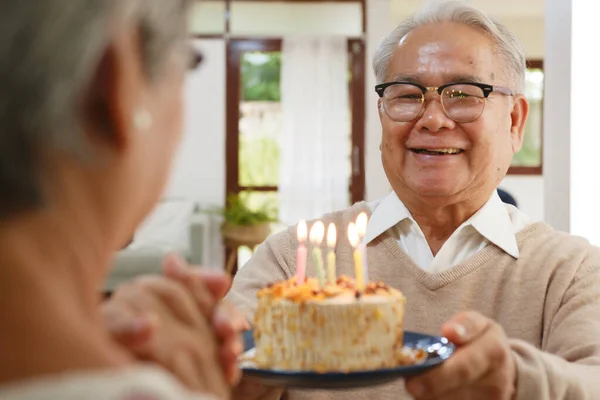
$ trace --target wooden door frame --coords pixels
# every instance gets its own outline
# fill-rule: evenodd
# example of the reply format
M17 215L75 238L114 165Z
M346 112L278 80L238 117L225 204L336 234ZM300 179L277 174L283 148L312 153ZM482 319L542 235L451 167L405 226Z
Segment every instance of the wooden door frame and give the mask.
M246 189L262 191L272 191L278 188L270 186L246 188L239 185L239 148L240 88L241 53L248 51L281 51L282 38L248 38L238 37L227 40L226 61L227 68L226 75L226 133L225 160L226 174L225 197L239 192ZM349 67L352 72L349 84L349 93L351 100L351 111L352 117L351 128L352 154L352 171L349 189L350 198L352 203L363 200L365 195L365 160L364 153L365 145L365 44L363 38L349 38L348 42L349 56Z

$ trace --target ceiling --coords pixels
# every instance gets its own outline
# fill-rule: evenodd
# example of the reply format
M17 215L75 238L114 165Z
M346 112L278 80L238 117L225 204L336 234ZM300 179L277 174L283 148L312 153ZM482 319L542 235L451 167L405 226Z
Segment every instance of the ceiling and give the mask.
M488 13L492 16L499 19L507 18L532 19L543 19L545 11L545 0L466 0L466 2ZM397 17L404 17L413 13L426 4L445 0L391 0L391 7L393 15Z

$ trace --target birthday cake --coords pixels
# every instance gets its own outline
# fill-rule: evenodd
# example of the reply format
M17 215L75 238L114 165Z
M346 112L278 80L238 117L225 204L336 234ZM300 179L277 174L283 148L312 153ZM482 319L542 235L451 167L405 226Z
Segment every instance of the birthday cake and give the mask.
M255 315L254 332L256 350L254 361L262 368L296 371L345 372L394 367L415 362L403 349L403 320L406 300L402 293L380 282L370 282L360 290L355 280L342 275L334 282L322 286L316 278L306 278L302 284L295 278L271 284L259 291L257 311Z

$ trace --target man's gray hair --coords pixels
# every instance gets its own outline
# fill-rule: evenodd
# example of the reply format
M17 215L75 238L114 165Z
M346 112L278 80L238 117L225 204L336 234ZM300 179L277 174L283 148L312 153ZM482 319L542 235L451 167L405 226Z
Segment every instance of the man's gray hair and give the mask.
M446 1L433 3L416 14L400 23L396 28L381 41L374 54L372 63L377 83L384 83L387 78L390 59L400 40L411 31L420 26L448 22L458 23L477 28L487 33L495 44L497 52L504 62L506 67L506 76L512 89L518 93L523 93L525 86L526 58L524 49L517 36L501 24L483 12L461 1Z
M125 23L140 33L140 58L148 79L155 79L160 72L163 60L187 34L186 8L188 0L42 0L38 1L1 1L0 9L0 220L19 212L36 208L44 204L42 184L43 160L52 149L79 155L85 154L86 137L82 128L84 124L84 97L92 85L115 26Z

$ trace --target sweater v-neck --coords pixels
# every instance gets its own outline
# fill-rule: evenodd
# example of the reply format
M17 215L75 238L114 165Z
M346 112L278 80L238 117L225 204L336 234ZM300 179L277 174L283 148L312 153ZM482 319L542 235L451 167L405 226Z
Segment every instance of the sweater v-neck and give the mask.
M504 255L512 258L496 245L490 244L480 251L476 253L460 263L440 272L428 272L419 267L405 251L401 248L396 239L392 236L388 230L381 237L381 244L390 252L394 259L398 261L401 266L414 276L417 281L431 291L435 291L473 272L494 258ZM516 233L517 244L520 250L523 242L530 237L552 231L552 228L547 224L543 222L535 222Z

